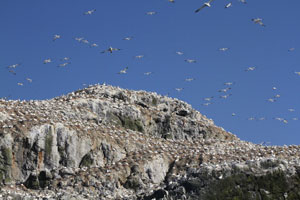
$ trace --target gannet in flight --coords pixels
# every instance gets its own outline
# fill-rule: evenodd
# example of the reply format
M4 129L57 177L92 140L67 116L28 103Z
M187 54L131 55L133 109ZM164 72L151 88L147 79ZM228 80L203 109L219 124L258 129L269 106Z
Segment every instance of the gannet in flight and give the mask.
M130 37L126 37L122 39L125 40L129 41L133 39L133 37L132 36L128 36Z
M124 69L117 73L120 74L126 74L128 69L128 67L125 67Z
M21 64L14 64L7 67L9 69L14 69L20 65Z
M98 44L94 43L89 46L91 47L98 47Z
M226 94L228 95L223 95L219 97L225 99L226 99L233 94Z
M178 51L177 50L176 54L181 56L182 55L185 53Z
M256 69L256 67L249 67L244 71L252 71Z
M238 0L242 3L247 4L246 0Z
M276 98L280 98L280 94L277 94L273 97Z
M225 4L225 8L228 8L232 6L232 3L231 2L226 5Z
M139 55L135 56L135 58L140 59L144 57L144 55Z
M121 49L110 47L108 49L101 52L102 53L108 52L112 53L113 51L117 51L121 50Z
M69 64L71 63L69 62L64 62L66 63L59 64L58 67L65 67Z
M288 111L293 112L296 110L291 108L289 109L288 110Z
M59 60L63 61L67 61L71 59L69 57L65 57Z
M167 0L171 3L175 3L175 0Z
M14 70L10 70L8 71L14 75L16 75L16 72L12 71Z
M214 0L209 0L208 2L204 3L201 7L196 10L195 9L195 13L199 12L200 10L206 7L211 7L210 3Z
M267 101L272 103L276 101L276 99L270 98L268 99L267 100Z
M176 91L180 92L185 88L175 88Z
M226 51L230 48L225 47L223 48L219 48L219 51Z
M191 59L185 59L186 62L191 63L196 63L198 61Z
M53 41L57 41L56 40L61 38L61 36L56 34L53 36Z
M185 81L190 82L196 79L192 78L186 78Z
M213 104L210 102L206 102L208 103L204 103L201 105L206 106Z
M146 15L153 15L158 13L154 11L149 11L151 12L147 12Z
M207 97L203 99L206 101L210 101L215 97Z
M91 9L93 10L90 10L84 13L84 15L90 15L96 11L96 9Z
M217 92L225 92L225 93L231 89L230 87L222 89L221 89Z
M85 38L81 37L75 37L74 39L79 42L80 42Z
M26 78L27 81L31 83L32 81L32 79L28 78Z
M254 19L250 19L256 24L258 24L265 27L266 25L263 23L261 18L252 18Z
M230 86L234 84L234 82L225 82L224 85Z
M293 48L288 49L289 52L291 52L295 50L294 46Z
M17 85L22 86L23 86L23 83L17 83Z
M152 72L145 72L144 75L148 75L152 74Z
M45 59L44 61L44 65L45 64L52 62L53 61L49 58L50 59Z
M300 72L296 72L294 73L300 76Z
M272 90L277 90L277 88L276 87L272 87Z

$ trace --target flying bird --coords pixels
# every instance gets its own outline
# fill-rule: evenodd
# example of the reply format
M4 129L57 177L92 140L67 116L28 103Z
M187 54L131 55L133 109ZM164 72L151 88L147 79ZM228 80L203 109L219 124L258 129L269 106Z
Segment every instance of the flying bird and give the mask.
M196 79L193 78L186 78L185 80L186 82L190 82Z
M139 55L135 56L135 58L140 59L144 57L144 55Z
M64 62L66 63L59 64L58 67L65 67L69 64L71 63L69 62Z
M232 6L232 3L231 2L226 5L225 4L225 8L228 8Z
M32 79L28 78L26 78L27 81L31 83L32 81Z
M124 69L117 73L120 74L126 74L128 69L128 67L125 67Z
M208 103L204 103L201 105L206 106L213 104L210 102L206 102Z
M198 61L191 59L185 59L186 62L191 63L196 63Z
M171 3L175 3L175 0L167 0Z
M256 68L257 67L249 67L244 71L254 71Z
M210 101L215 97L207 97L203 99L206 101Z
M252 18L254 19L250 19L256 24L258 24L264 27L265 27L267 26L263 23L261 18Z
M22 86L23 86L23 83L17 83L17 85Z
M84 13L84 15L89 15L93 14L96 10L97 9L94 9L90 10Z
M51 63L53 61L49 58L44 60L44 64Z
M239 0L239 2L244 3L242 4L247 4L246 0Z
M175 88L176 91L180 92L185 88Z
M294 73L300 76L300 72L296 72Z
M230 87L222 89L221 89L217 92L225 92L225 93L231 89Z
M211 7L211 4L210 3L214 0L209 0L208 2L204 3L201 7L196 10L195 9L195 13L199 12L201 10L206 7Z
M222 52L229 50L229 48L225 47L223 48L219 48L219 51L224 51Z
M94 43L89 46L91 47L98 47L98 44Z
M224 85L230 86L234 84L234 82L225 82Z
M9 69L14 69L19 66L21 65L19 64L14 64L7 67Z
M101 52L102 53L108 52L113 53L113 51L118 51L122 49L110 47L108 49Z
M178 51L177 50L176 54L181 56L182 55L185 53Z
M16 72L12 70L10 70L8 71L14 75L16 75Z
M53 41L57 41L56 40L61 38L61 36L56 34L53 36Z
M294 46L293 48L288 49L289 52L291 52L295 50Z
M144 75L148 75L152 74L152 72L145 72Z
M67 61L71 59L69 57L65 57L59 60L63 61Z
M129 41L133 39L133 37L131 35L130 37L126 37L122 39L125 40Z
M146 12L146 15L154 15L158 13L154 11L149 11L151 12Z
M85 38L81 37L75 37L74 39L79 42L80 42Z

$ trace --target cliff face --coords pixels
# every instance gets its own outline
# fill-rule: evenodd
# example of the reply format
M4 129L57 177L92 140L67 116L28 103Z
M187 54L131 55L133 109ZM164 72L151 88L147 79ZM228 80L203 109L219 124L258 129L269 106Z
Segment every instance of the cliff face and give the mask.
M0 198L33 199L43 198L50 199L188 199L300 199L300 177L299 146L262 146L239 140L236 136L214 125L213 122L184 102L144 91L132 91L104 85L96 85L54 99L42 101L11 101L0 100L0 181L1 187Z

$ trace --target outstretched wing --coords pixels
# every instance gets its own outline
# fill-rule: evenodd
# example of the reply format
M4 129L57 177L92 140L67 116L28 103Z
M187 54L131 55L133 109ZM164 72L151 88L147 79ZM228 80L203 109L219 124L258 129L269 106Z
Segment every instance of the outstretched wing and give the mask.
M195 11L196 14L198 12L205 7L207 6L205 4L203 5L199 8L196 10Z

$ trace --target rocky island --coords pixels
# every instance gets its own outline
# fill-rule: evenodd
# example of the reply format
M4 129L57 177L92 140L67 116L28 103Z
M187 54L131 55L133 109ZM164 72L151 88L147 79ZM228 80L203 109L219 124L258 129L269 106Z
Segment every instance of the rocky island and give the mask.
M92 85L86 88L48 100L35 100L25 101L0 99L0 199L32 200L37 199L67 200L102 199L147 200L158 199L171 200L188 199L195 200L300 200L300 146L267 146L244 141L214 124L212 120L201 114L183 101L149 92L128 90L106 85Z

